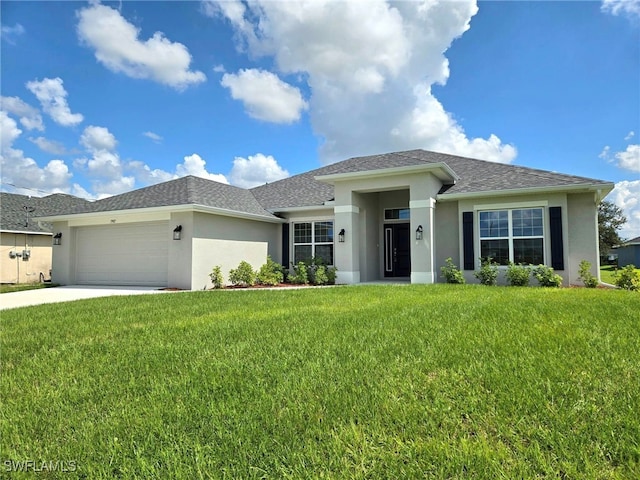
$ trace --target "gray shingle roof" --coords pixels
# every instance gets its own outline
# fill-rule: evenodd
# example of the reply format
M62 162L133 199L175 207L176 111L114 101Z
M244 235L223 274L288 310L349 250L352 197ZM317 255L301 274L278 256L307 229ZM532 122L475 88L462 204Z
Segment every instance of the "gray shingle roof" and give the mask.
M248 190L193 176L185 176L177 179L106 198L64 211L58 211L57 214L63 215L68 214L89 213L181 205L199 205L229 210L235 212L270 217L274 216L265 210Z
M272 211L289 208L317 205L333 199L334 191L333 186L317 181L313 177L333 174L357 172L389 168L414 166L437 163L445 163L454 171L459 178L455 185L443 190L442 196L455 194L493 192L505 190L581 185L598 185L609 186L610 182L534 169L525 167L492 162L421 150L408 151L353 158L272 183L253 188L251 191L265 208Z
M456 194L490 193L508 190L585 185L602 185L604 189L611 186L610 182L534 169L421 150L408 151L353 158L248 190L192 176L184 177L92 202L60 204L54 209L33 213L38 216L91 213L166 206L189 205L201 205L246 214L275 218L270 212L298 207L320 206L334 198L334 186L318 181L314 177L326 175L359 172L383 169L445 163L455 172L459 179L456 183L441 190L441 197Z
M43 197L33 197L22 195L2 192L0 195L0 230L7 231L18 231L40 233L51 233L51 224L40 222L33 217L42 216L53 215L61 211L70 210L89 203L88 201L74 196L63 194L54 194ZM29 219L27 222L27 214L24 207L28 207L34 211L29 214Z

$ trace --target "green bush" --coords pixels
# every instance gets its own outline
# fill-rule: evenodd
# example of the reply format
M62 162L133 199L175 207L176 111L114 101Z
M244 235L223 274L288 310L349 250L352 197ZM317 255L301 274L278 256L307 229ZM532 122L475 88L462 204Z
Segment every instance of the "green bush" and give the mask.
M630 290L640 291L640 274L637 270L636 272L636 268L632 263L619 270L615 275L615 285L623 289Z
M463 274L457 266L453 262L451 257L446 259L446 265L441 268L441 276L445 278L446 283L455 284L465 284L465 279Z
M488 257L484 259L480 258L481 264L480 270L474 272L474 276L480 280L481 285L493 286L497 285L498 269L498 265L494 262L492 262L492 257Z
M212 271L209 275L213 284L213 288L215 289L219 289L224 288L224 278L221 270L221 266L218 265L214 267Z
M229 271L229 279L233 285L246 286L251 286L255 285L256 281L256 273L248 262L244 261L241 261L238 267Z
M309 278L307 265L303 262L298 262L298 264L293 266L294 274L290 277L290 281L295 284L303 284L305 285L309 283Z
M335 285L336 279L337 268L333 266L329 266L326 271L327 275L327 283L330 285Z
M591 274L591 263L586 260L582 260L579 265L579 277L583 283L587 288L595 288L598 284L598 278Z
M327 268L323 265L318 265L315 269L314 282L312 282L316 285L326 285L328 282Z
M277 285L283 282L284 278L283 266L276 262L272 260L270 256L267 256L267 262L261 266L257 274L257 283L264 285Z
M508 281L511 286L528 286L530 282L530 267L526 266L522 264L517 264L510 262L507 269L506 273L506 277Z
M558 287L562 285L562 277L554 272L554 269L545 265L538 265L537 267L533 268L532 272L533 276L537 279L540 285L544 287Z

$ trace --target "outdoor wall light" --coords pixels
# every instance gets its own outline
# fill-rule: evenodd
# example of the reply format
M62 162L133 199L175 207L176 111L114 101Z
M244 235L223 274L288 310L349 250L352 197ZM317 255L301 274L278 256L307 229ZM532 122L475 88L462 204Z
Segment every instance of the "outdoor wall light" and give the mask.
M53 236L53 245L61 245L62 232L59 232Z
M345 230L343 227L338 234L338 239L340 243L344 243L345 241Z
M176 240L181 240L181 235L182 227L183 226L179 225L173 230L173 239Z
M416 230L416 240L422 240L423 238L423 229L422 225L419 225Z

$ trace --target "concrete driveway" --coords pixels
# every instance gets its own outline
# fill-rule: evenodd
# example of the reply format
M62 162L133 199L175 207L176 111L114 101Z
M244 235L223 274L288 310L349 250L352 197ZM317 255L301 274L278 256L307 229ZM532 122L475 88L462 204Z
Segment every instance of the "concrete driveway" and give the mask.
M156 287L88 286L62 286L31 290L7 293L0 295L0 310L50 303L53 303L108 296L149 294L162 293L168 293L164 290L160 290Z

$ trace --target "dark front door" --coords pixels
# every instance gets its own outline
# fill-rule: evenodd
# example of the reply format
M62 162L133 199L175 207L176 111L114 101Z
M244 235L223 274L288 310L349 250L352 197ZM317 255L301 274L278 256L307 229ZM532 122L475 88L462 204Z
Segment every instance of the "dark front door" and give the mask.
M410 276L411 268L409 223L402 223L400 224L388 224L384 226L384 277L405 277Z

